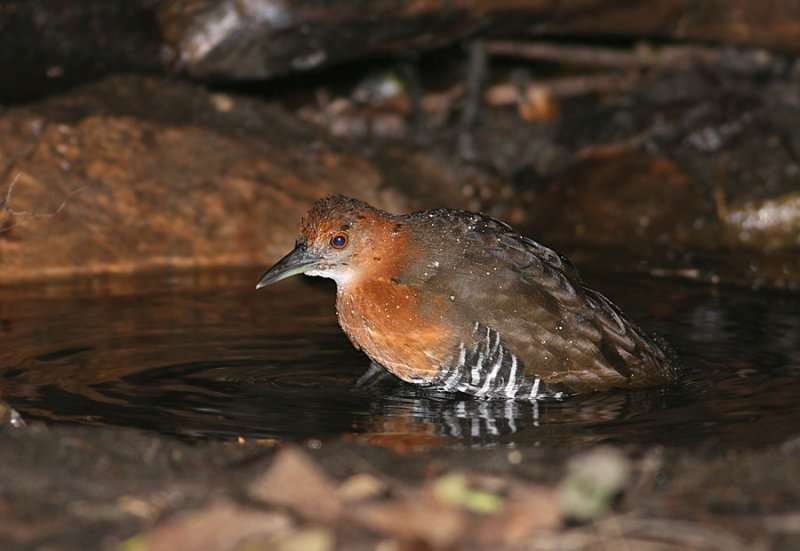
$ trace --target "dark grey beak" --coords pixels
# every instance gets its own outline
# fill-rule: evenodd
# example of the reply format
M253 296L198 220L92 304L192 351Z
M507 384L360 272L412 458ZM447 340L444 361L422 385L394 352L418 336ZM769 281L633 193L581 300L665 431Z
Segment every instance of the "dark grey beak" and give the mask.
M274 265L261 277L257 284L256 290L294 275L304 273L318 264L319 257L309 252L305 243L298 243L293 250Z

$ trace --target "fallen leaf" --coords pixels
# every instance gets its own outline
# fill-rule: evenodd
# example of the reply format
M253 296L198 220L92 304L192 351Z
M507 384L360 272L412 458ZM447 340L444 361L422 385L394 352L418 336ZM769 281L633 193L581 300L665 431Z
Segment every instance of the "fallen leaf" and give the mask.
M495 548L499 546L513 546L518 545L537 532L556 529L563 524L564 517L558 494L551 489L527 484L515 483L506 497L504 510L498 514L480 518L479 523L476 527L476 538L485 548Z
M236 549L249 540L258 539L272 540L288 533L291 528L291 521L287 515L276 512L268 512L251 509L225 502L212 505L205 509L181 515L161 524L149 531L126 540L121 547L123 551L172 551L176 549L190 549L194 551L227 551Z
M356 508L352 515L354 520L365 527L377 533L396 537L408 541L418 540L435 549L452 548L463 536L468 527L467 514L427 498L421 491L414 494L399 500L380 503L370 503Z
M351 503L365 501L379 496L383 494L387 491L387 486L382 480L372 475L364 473L359 473L352 476L341 483L337 489L337 494L344 502Z
M304 451L295 446L288 446L279 450L268 470L253 483L250 489L250 495L255 499L268 504L288 508L304 518L326 522L334 522L342 513L342 503L338 496L332 479L317 466Z
M296 531L270 545L267 549L271 551L332 551L335 547L335 537L332 531L324 528L316 527L312 527Z
M449 473L438 478L434 481L432 490L435 497L445 504L479 514L492 514L501 511L504 507L504 499L498 494L482 488L471 486L466 475L458 473Z
M630 476L630 461L621 451L615 448L604 446L569 460L568 473L560 485L559 490L562 505L567 515L579 520L592 520L608 510L627 482Z

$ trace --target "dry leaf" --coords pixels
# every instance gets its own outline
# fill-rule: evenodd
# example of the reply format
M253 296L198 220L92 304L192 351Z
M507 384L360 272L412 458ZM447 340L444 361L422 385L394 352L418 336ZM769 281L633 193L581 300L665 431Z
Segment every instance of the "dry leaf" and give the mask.
M358 523L375 532L408 540L418 540L435 549L449 548L456 544L463 536L468 524L466 514L441 504L419 492L405 499L382 503L364 505L354 510L353 517Z
M288 508L304 518L326 522L334 522L342 513L342 505L338 496L332 479L317 466L304 451L294 446L287 446L278 452L268 470L253 483L250 489L250 495L255 499L269 504Z
M217 503L205 509L182 515L163 523L150 531L131 538L121 546L124 551L173 551L177 549L190 549L194 551L225 551L238 549L242 544L254 539L273 540L289 533L291 526L291 522L287 515L276 512L267 512L250 509L229 503Z

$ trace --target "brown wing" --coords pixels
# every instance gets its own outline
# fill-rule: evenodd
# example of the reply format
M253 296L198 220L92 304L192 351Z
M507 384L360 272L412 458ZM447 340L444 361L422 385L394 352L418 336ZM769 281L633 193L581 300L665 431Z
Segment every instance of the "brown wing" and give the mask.
M531 240L514 233L509 227L490 218L453 211L441 246L431 243L431 262L423 273L412 274L426 293L439 295L452 300L457 333L467 335L476 321L501 334L503 346L523 362L527 373L549 383L560 383L575 392L607 389L611 387L638 387L658 385L671 381L675 376L667 351L625 316L601 294L583 287L574 268L563 256ZM455 237L458 247L447 246Z

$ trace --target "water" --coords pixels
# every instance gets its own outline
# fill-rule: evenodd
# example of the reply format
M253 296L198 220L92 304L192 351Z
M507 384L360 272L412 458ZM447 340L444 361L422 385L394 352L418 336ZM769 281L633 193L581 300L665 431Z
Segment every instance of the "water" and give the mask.
M27 285L0 289L0 395L28 419L133 427L191 438L222 439L322 439L344 435L380 444L407 447L571 445L589 443L700 445L721 443L743 448L778 442L796 434L800 416L800 295L713 287L669 280L632 277L586 277L591 285L611 297L636 320L662 334L680 354L687 376L676 388L628 392L599 393L537 404L486 401L428 393L401 384L362 390L352 385L368 366L366 357L354 350L335 323L333 285L327 281L300 277L257 292L253 288L260 274L257 269L181 275L94 279L68 285Z

